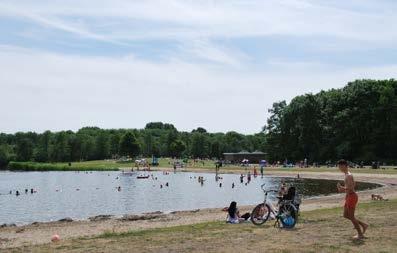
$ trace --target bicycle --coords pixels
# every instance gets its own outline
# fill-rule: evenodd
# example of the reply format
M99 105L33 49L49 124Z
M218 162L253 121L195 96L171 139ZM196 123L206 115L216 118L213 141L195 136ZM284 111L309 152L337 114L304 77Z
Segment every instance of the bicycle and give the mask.
M278 225L279 227L288 228L293 228L296 224L298 217L299 208L299 204L294 204L294 198L289 199L285 199L285 197L278 197L280 201L279 202L279 206L278 210L273 210L270 205L267 201L267 197L268 193L273 192L279 192L276 190L268 190L264 189L265 184L261 185L261 187L265 195L263 203L258 204L253 210L251 214L251 220L253 224L257 225L261 225L265 223L269 218L272 212L276 220L274 226ZM295 196L295 187L293 193ZM280 224L281 221L282 227Z

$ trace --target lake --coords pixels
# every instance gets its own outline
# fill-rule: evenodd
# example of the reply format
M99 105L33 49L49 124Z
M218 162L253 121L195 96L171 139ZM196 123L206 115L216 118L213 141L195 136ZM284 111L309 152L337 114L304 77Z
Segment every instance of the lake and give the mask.
M222 174L223 179L215 182L215 174L208 173L170 172L167 176L160 172L151 172L153 179L137 179L137 175L148 175L148 172L139 172L131 176L126 176L119 172L13 172L1 171L0 176L0 224L6 223L25 224L40 221L53 221L68 217L75 219L83 219L101 214L120 215L159 211L166 212L228 206L230 202L234 200L240 205L255 204L263 200L263 193L260 188L261 184L266 183L266 188L277 190L282 179L278 177L252 177L252 181L247 185L239 183L239 175L233 174ZM287 185L295 185L303 197L332 194L336 193L336 181L330 180L306 179L296 179L289 178L285 179ZM367 183L357 183L358 190L373 188L379 185ZM198 175L204 177L205 181L202 186L197 179ZM30 194L32 188L38 192ZM15 195L17 189L20 193L19 197ZM25 189L30 191L25 195ZM232 190L232 183L236 185ZM116 188L120 186L121 192ZM223 187L218 187L221 182ZM164 186L168 182L169 186Z

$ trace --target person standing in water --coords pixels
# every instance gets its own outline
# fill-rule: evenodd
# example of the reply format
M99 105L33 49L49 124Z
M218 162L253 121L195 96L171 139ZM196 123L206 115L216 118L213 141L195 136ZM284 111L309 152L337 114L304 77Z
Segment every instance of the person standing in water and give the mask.
M341 185L339 182L337 185L338 192L344 192L346 193L344 209L344 215L343 213L344 218L349 219L353 223L354 227L357 231L358 235L353 238L356 239L364 239L364 235L369 225L355 218L355 210L358 200L358 196L355 191L355 182L353 176L349 170L347 161L343 160L338 161L338 166L339 170L345 174L344 185Z

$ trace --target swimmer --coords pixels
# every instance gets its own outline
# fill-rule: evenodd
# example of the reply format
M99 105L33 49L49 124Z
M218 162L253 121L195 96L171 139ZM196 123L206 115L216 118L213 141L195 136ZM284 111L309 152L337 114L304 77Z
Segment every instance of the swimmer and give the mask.
M34 193L34 189L32 187L30 191L31 193L32 195Z
M118 186L117 189L120 193L121 190L121 186Z
M25 189L25 194L29 193L28 192L28 189Z
M167 181L165 185L167 188L169 185L169 183Z
M19 196L20 194L18 190L16 192L16 196Z
M219 185L220 189L222 187L222 183L220 183Z
M232 190L235 186L234 181L232 184Z

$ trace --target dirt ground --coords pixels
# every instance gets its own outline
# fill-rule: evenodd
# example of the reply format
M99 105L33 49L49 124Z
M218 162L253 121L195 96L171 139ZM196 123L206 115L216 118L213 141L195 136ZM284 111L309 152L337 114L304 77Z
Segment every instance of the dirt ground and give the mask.
M263 226L255 226L249 223L231 225L224 222L210 222L197 224L122 233L107 233L91 238L84 238L67 240L56 243L50 243L42 245L22 247L11 249L6 249L5 252L157 252L287 252L394 252L397 245L397 200L359 204L358 216L370 224L364 240L353 240L354 233L351 223L341 217L341 208L324 209L303 212L298 225L292 230L273 228L273 222L269 222Z
M221 226L220 234L227 238L219 237L216 233L209 238L202 238L203 245L196 245L190 250L184 247L174 250L174 252L192 251L198 247L204 247L210 238L214 237L224 241L219 249L213 247L210 252L218 251L222 252L224 248L237 244L246 244L245 251L250 251L250 240L261 241L262 236L268 236L268 231L274 236L281 233L291 233L273 229L258 229L250 224L242 224L233 236L235 240L228 241L228 234L234 231L222 227L226 214L219 209L205 209L197 211L177 212L172 214L162 215L158 219L133 221L122 221L114 219L94 222L88 221L77 221L64 223L58 222L29 225L20 227L0 228L0 251L4 250L20 252L21 251L50 250L59 246L58 251L64 247L70 251L76 247L77 252L83 252L90 251L90 248L85 247L80 251L78 245L95 241L95 245L100 245L104 240L104 247L112 244L107 242L116 240L107 238L87 239L106 233L130 233L132 237L128 236L131 240L136 237L134 233L147 235L152 233L171 238L171 242L178 242L180 237L189 242L193 239L185 236L183 231L193 226L209 226L204 229L203 234L207 231ZM372 193L380 194L391 200L397 198L397 175L361 174L355 174L356 181L365 181L384 184L384 187L359 193L360 202L368 202ZM325 208L340 207L343 202L343 193L330 196L323 196L304 200L302 207L303 211L317 210L320 214L326 211L316 209ZM324 223L301 223L295 232L299 235L301 230L305 231L305 241L312 225L312 229L329 226L337 228L342 221L350 228L344 233L349 234L353 232L349 223L340 218L340 210L334 214L338 223L332 224L332 220L328 221L328 217L323 217ZM341 179L343 175L336 173L324 172L326 173L302 172L300 177L336 179ZM51 245L32 247L36 245L49 243L52 234L59 234L63 242L57 246ZM155 252L170 252L167 248L169 244L159 239L158 245L164 245ZM273 176L294 176L289 172L271 172ZM244 241L244 237L240 237L239 231L242 233L247 230L247 238L251 238ZM116 242L127 247L128 243L123 245L123 237L117 237ZM249 211L253 209L251 205L240 209ZM317 213L309 212L307 217L316 217ZM379 222L387 223L385 214ZM385 228L387 232L397 233L397 229L391 230ZM325 245L328 240L320 239L321 245ZM397 212L395 203L390 213ZM138 252L151 251L146 245L143 251L135 251ZM258 233L258 237L252 238L251 233ZM111 250L118 251L118 243ZM150 237L144 238L150 242L155 239ZM390 215L395 227L396 219ZM385 207L388 207L388 203L394 203L394 201L385 202ZM172 236L173 232L178 233L177 237ZM316 239L311 244L316 245ZM281 238L274 237L275 240L282 239ZM102 251L107 253L111 249ZM314 233L314 238L319 237ZM271 243L265 247L271 247ZM92 251L98 252L98 248ZM86 239L76 239L82 237ZM343 247L338 249L343 251ZM181 233L178 229L182 229Z

